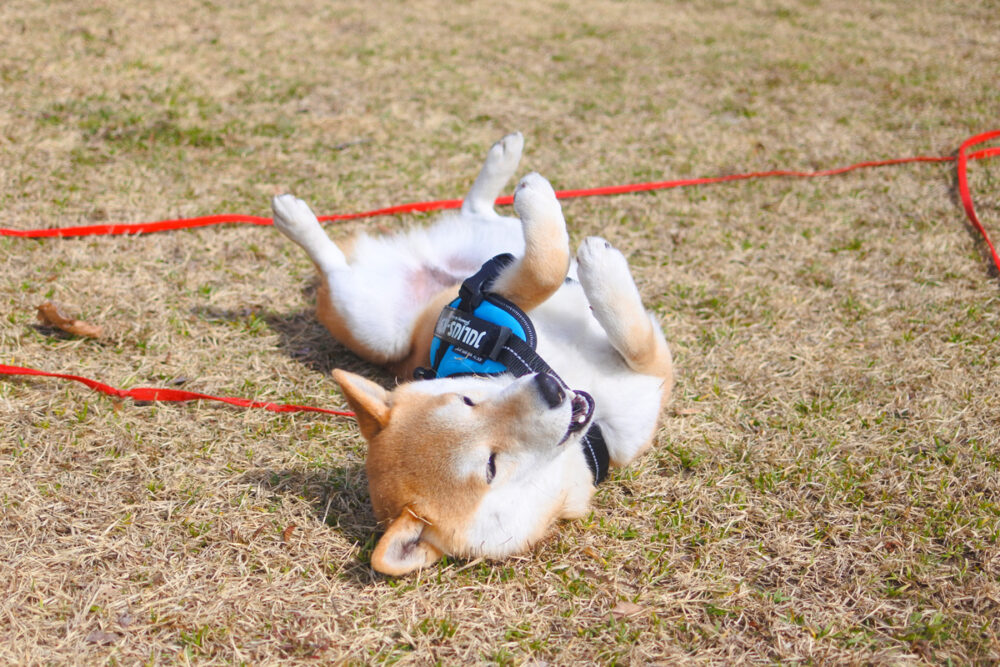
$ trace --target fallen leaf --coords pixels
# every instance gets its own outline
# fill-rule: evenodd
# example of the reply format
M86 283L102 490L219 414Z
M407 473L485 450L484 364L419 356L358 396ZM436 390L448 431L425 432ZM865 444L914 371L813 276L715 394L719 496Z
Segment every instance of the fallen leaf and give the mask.
M37 307L37 318L43 325L53 327L70 334L93 338L100 338L103 334L103 328L84 321L69 318L62 313L57 305L51 302L45 302Z
M87 635L86 642L95 644L104 645L115 643L121 637L117 633L107 632L100 630L94 630Z
M617 620L621 620L630 617L635 616L643 612L644 608L637 604L623 600L618 602L614 608L611 611L612 616Z

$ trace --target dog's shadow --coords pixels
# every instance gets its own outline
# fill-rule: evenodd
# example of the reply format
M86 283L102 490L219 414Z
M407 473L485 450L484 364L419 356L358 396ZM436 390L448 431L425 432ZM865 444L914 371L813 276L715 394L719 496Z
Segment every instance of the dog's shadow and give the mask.
M343 577L360 585L372 584L378 577L368 564L379 528L368 499L366 474L362 463L334 466L319 471L294 469L250 471L239 480L277 495L290 494L310 502L318 519L340 533L359 549L358 556L344 563ZM361 359L335 340L319 321L311 308L287 313L280 313L256 308L222 309L196 306L191 312L203 321L252 324L261 321L279 336L278 346L282 353L328 379L333 369L338 368L361 374L385 386L394 384L393 376ZM307 302L315 300L316 283L313 282L302 291Z
M344 561L340 576L359 585L367 585L377 581L378 577L369 565L370 558L379 528L368 500L366 475L362 463L355 463L344 466L332 466L321 471L297 469L268 470L264 469L248 471L238 481L262 490L266 493L278 496L294 496L309 503L317 519L340 534L357 549L357 554Z
M205 306L195 306L191 312L198 318L208 322L216 321L229 323L261 321L279 336L278 348L286 355L310 369L328 377L334 369L339 368L361 374L385 386L392 386L394 379L392 375L360 358L335 340L317 318L312 308L285 313L279 313L263 308L248 307L236 309L223 309ZM302 291L305 302L314 303L316 299L317 282L313 279Z

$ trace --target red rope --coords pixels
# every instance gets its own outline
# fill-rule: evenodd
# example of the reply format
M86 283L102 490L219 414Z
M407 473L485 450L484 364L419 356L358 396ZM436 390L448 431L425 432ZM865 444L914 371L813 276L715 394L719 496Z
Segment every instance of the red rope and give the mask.
M35 376L50 377L79 382L98 392L117 398L131 398L138 401L181 402L196 400L207 400L221 402L239 407L263 409L275 412L312 412L351 417L355 416L353 412L332 410L308 406L289 404L280 404L230 397L220 397L195 392L166 388L139 387L127 390L122 390L100 382L80 376L47 372L25 367L5 365L0 364L0 375L17 376Z
M1000 272L1000 256L976 213L967 178L968 160L978 160L1000 155L1000 147L993 147L969 153L969 148L1000 137L1000 129L970 137L962 143L956 156L924 156L864 162L838 168L808 172L781 170L747 173L716 177L677 180L560 191L556 195L561 199L630 193L771 177L790 177L809 178L837 175L860 169L921 162L956 162L959 194L969 220L987 243L995 268ZM253 401L241 398L221 397L175 389L142 387L123 390L80 376L46 372L24 367L0 365L0 375L52 377L79 382L106 395L143 401L173 401L210 400L248 408L258 408L278 412L315 412L343 416L355 416L352 412L330 410L314 407ZM232 223L263 225L274 224L271 219L257 216L218 215L144 223L102 225L30 230L0 229L0 235L27 238L138 234ZM322 216L321 221L338 221L370 217L459 208L463 200L441 200L406 204L358 213ZM507 196L496 199L498 205L511 204L514 198Z
M812 171L775 170L714 177L675 180L557 191L557 198L564 199L632 193L720 183L743 180L779 177L813 178L843 174L854 170L912 163L924 163L957 162L959 187L965 209L972 223L984 238L993 253L995 266L1000 272L1000 261L985 230L975 213L967 181L967 162L1000 155L1000 146L971 153L966 152L968 148L998 136L1000 131L992 131L972 137L963 143L957 156L922 156L863 162L832 169ZM185 218L143 223L129 223L23 230L0 228L0 236L27 238L68 237L140 234L224 224L249 224L265 226L273 224L272 218L237 214L220 214L191 218ZM355 213L320 216L320 221L337 221L459 208L463 200L453 199L410 203ZM497 205L507 205L513 202L511 195L496 199Z
M995 268L1000 274L1000 257L985 228L980 221L976 213L967 178L967 160L972 159L980 159L976 156L991 156L1000 154L1000 148L996 147L984 150L968 155L967 150L971 147L983 143L1000 136L1000 130L995 130L970 137L960 146L957 157L957 178L960 197L969 220L982 236L988 247Z

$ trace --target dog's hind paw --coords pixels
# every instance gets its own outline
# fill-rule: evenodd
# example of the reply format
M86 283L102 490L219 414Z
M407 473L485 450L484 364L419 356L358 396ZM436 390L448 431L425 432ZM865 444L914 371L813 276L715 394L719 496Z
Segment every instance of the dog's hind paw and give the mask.
M302 200L290 194L282 194L272 198L272 209L274 216L274 226L288 238L302 247L321 271L327 271L347 267L346 259L342 252L328 237L310 207Z
M295 240L295 236L314 227L320 226L318 220L313 212L305 202L291 194L286 193L274 197L271 202L275 226L287 236Z
M481 170L463 203L463 211L468 214L491 217L495 216L494 202L515 171L519 163L524 143L523 137L519 132L506 135L491 147Z
M507 178L516 169L522 154L524 143L523 135L518 131L505 136L494 144L489 151L486 160L486 167L507 174Z

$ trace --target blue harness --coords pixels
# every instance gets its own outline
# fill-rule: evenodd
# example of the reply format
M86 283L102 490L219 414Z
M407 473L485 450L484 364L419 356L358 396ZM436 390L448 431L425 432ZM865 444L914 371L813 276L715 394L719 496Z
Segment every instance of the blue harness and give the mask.
M537 338L533 324L526 314L512 302L489 290L493 282L503 269L515 261L511 254L501 254L487 261L479 271L463 282L458 297L443 309L436 324L430 348L430 368L418 368L415 373L417 380L466 375L494 375L510 373L517 377L535 373L547 373L568 389L566 384L536 352ZM606 443L599 426L594 422L580 441L596 486L607 477L610 458Z

